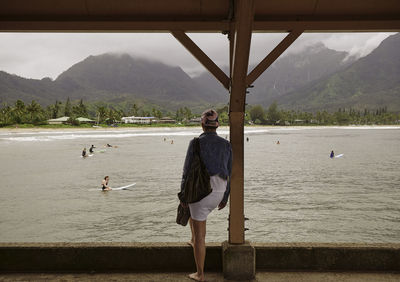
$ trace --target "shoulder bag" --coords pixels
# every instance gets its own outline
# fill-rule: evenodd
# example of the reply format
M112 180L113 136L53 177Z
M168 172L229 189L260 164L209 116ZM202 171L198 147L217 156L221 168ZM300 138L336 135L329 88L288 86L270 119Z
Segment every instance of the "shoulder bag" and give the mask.
M211 193L212 189L210 183L210 177L208 172L201 158L200 153L200 145L199 138L194 138L193 143L193 156L191 165L184 182L184 193L179 197L182 202L187 203L193 203L199 201Z
M177 212L176 223L183 226L186 226L190 217L190 210L188 206L186 205L185 207L180 204L179 205L177 209Z

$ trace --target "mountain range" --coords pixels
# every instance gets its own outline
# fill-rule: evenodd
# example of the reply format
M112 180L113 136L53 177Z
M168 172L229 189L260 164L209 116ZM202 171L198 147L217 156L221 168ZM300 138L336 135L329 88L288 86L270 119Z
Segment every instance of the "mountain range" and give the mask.
M266 107L276 101L281 108L312 111L323 110L336 110L340 107L367 108L373 109L384 106L393 111L400 111L400 48L400 32L387 38L370 54L360 59L350 58L348 53L329 49L321 43L311 46L299 53L291 53L278 59L254 84L254 88L250 88L247 98L248 105L260 104ZM14 103L18 98L29 104L33 99L43 105L53 104L56 100L65 101L68 97L72 100L82 99L89 102L101 101L112 104L127 102L138 102L152 104L166 110L175 110L180 107L185 106L196 109L229 103L229 94L208 72L192 78L180 68L126 54L107 54L91 56L72 66L53 80L46 78L40 80L23 78L0 70L0 103ZM227 66L222 69L227 73ZM250 66L250 70L255 66Z
M369 108L371 109L386 106L389 111L400 111L400 32L382 41L380 45L368 55L345 67L345 68L326 77L305 85L298 89L281 96L276 100L279 105L283 105L288 108L294 108L302 110L314 111L322 108L329 109L333 109L353 107L359 109Z

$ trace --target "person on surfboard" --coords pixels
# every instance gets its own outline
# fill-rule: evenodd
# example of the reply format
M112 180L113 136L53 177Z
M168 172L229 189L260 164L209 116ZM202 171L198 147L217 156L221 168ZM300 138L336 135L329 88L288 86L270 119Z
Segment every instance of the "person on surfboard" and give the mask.
M335 155L333 149L330 154L330 158L334 158Z
M102 181L102 191L105 191L112 190L108 185L109 180L109 176L105 176L103 180Z
M90 153L93 153L93 149L95 148L97 148L93 145L92 144L89 150Z
M82 157L87 157L88 156L86 152L86 148L84 148L82 152Z

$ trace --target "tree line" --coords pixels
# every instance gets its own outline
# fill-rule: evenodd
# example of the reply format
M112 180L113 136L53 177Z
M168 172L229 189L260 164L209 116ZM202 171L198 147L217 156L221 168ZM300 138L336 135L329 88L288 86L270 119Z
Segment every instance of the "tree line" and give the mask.
M79 125L78 117L82 117L94 119L97 123L106 124L111 124L121 120L125 116L152 116L159 119L166 116L176 120L176 122L185 124L193 118L200 115L192 112L191 108L185 107L178 108L175 113L162 111L154 106L144 105L140 105L135 103L126 105L124 110L104 103L86 104L81 100L72 103L69 98L63 103L57 100L54 104L44 107L35 101L27 104L18 99L13 105L3 104L0 109L0 127L18 124L22 124L43 125L47 124L47 120L65 116L70 117L69 123L72 125ZM376 124L400 124L400 113L388 112L387 107L380 107L374 110L370 109L359 110L351 108L347 109L343 108L339 108L336 112L320 111L314 113L290 110L279 109L277 103L273 103L266 109L260 105L248 106L245 112L245 124L274 125L342 125L357 124L361 125ZM216 109L219 114L219 120L221 125L229 125L229 106L226 105Z
M252 106L246 113L246 117L249 122L254 124L269 125L305 125L303 124L310 125L314 124L319 125L348 125L352 124L361 125L383 124L387 125L400 123L400 113L388 112L386 107L380 107L377 109L364 109L362 110L350 108L339 108L336 112L318 111L314 113L290 110L279 109L277 103L272 103L266 110L260 105Z
M125 116L151 116L159 119L166 115L178 122L184 122L188 121L195 116L189 108L185 107L179 108L176 113L168 112L163 113L161 110L153 106L128 103L124 106L125 109L118 108L112 105L101 102L97 103L85 104L82 99L77 102L71 102L69 98L64 102L56 100L54 104L49 105L45 107L33 100L30 104L25 104L22 100L18 100L12 105L4 103L0 108L0 127L19 124L31 124L36 126L48 124L47 120L58 118L64 116L70 117L68 123L72 125L79 125L78 117L90 118L101 124L111 124L121 120Z
M61 116L66 116L71 117L71 123L74 123L75 117L88 117L88 111L87 107L82 100L75 105L73 105L68 98L64 105L61 101L57 101L53 104L43 108L40 104L33 100L30 104L25 104L22 100L18 100L12 105L3 104L0 110L0 126L4 126L16 124L24 124L43 125L47 124L47 120L60 117Z

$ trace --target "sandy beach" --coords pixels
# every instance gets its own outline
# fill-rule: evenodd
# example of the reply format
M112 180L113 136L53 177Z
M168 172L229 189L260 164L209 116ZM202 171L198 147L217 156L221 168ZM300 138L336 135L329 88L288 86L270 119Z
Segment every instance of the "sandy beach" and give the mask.
M66 127L52 128L37 127L27 128L0 128L0 132L5 133L19 133L42 132L54 132L58 131L67 132L88 131L99 132L108 131L112 132L113 131L151 131L163 129L182 129L184 130L188 128L198 128L196 127L153 127L155 126L149 127L144 126L142 127L78 127L64 128ZM226 126L222 126L221 129L225 129L230 128Z

